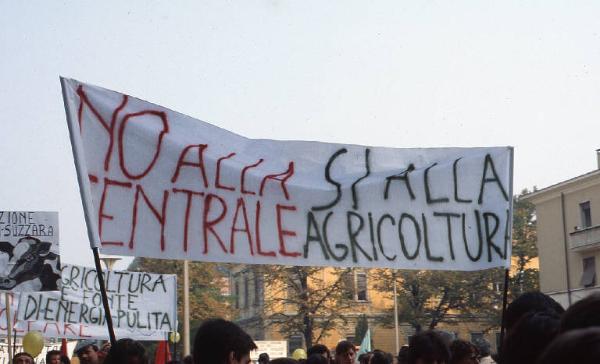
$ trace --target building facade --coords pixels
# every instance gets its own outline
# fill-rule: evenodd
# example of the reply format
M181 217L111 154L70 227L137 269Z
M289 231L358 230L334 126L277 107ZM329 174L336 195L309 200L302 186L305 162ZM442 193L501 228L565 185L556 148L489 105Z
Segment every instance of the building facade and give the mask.
M595 292L600 291L597 280L597 267L600 257L600 150L596 151L598 160L598 169L534 192L523 198L535 204L537 220L537 234L540 270L540 285L541 291L550 295L565 307Z
M396 352L396 338L395 329L389 325L382 325L381 320L382 316L389 315L393 308L393 300L382 292L375 288L377 276L374 271L358 269L354 271L343 280L351 303L349 307L344 310L345 324L338 324L319 342L332 349L341 340L349 340L359 345L354 336L356 327L361 317L366 317L371 331L372 347L392 353ZM301 332L285 332L274 322L269 321L270 311L274 308L266 302L270 294L265 291L270 289L265 279L269 279L269 275L260 273L251 266L239 265L231 270L230 283L233 304L237 311L237 318L236 322L256 340L287 340L289 353L296 349L306 347ZM454 324L440 323L437 328L448 332L461 339L472 340L481 337L485 337L495 349L498 338L498 330L489 331L485 322L474 320L470 322L462 322ZM414 334L414 329L409 324L399 323L399 345L408 344L409 337ZM293 306L283 304L274 309L289 314L293 314ZM324 279L332 275L332 268L323 268L319 274L323 275Z

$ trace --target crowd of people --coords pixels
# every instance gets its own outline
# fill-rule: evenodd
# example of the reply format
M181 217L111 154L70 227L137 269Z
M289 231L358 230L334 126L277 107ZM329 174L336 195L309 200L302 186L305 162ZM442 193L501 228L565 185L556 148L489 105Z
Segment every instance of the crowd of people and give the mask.
M600 294L591 295L573 304L566 310L552 298L540 292L529 292L520 296L509 305L504 316L506 333L497 353L492 356L489 343L484 340L472 342L450 337L447 333L431 330L419 332L410 338L408 345L402 347L397 355L378 350L358 355L355 345L349 341L340 341L332 352L324 345L318 344L308 348L306 359L276 358L272 359L265 353L260 354L257 364L477 364L536 364L585 364L600 363ZM204 322L199 328L194 339L193 354L183 359L183 364L251 364L250 352L258 348L252 338L233 322L221 319L211 319ZM101 349L93 342L84 342L76 348L75 352L81 364L148 364L149 360L143 345L131 339L120 339L115 345ZM70 363L59 351L50 351L46 357L46 363L55 364ZM13 364L34 364L33 358L28 353L17 353L13 359ZM172 360L171 364L181 363Z

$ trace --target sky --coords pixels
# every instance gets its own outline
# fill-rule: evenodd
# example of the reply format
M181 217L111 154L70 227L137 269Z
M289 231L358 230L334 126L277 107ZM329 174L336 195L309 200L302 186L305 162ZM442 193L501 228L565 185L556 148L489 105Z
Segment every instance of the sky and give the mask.
M61 250L63 262L92 265L58 77L65 76L142 98L251 138L308 140L393 147L514 146L514 191L544 187L596 169L600 135L600 2L594 1L290 1L268 0L221 1L0 1L0 158L2 169L0 184L0 210L59 211ZM130 259L124 259L118 267L124 268Z

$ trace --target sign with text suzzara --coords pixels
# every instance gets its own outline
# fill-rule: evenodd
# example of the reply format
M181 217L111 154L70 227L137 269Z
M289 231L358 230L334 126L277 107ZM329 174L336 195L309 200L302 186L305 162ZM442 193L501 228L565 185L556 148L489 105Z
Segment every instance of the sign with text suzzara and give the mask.
M171 331L176 330L176 276L141 272L119 271L104 271L103 273L113 324L117 328L140 330ZM54 292L26 293L21 294L17 316L21 321L43 321L100 326L107 325L102 303L100 289L95 269L81 266L65 265L62 270L61 290L59 296Z
M84 178L82 188L90 197L93 215L89 219L97 228L102 251L111 254L223 262L352 267L386 267L414 269L474 270L510 264L512 171L512 151L511 147L402 149L296 141L255 140L242 137L209 124L141 100L97 87L63 79L63 92L75 150L79 151Z

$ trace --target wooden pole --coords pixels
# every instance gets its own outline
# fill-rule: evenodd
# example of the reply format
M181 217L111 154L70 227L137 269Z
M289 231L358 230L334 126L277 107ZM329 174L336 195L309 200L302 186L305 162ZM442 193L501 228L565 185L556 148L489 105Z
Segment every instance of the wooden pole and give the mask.
M183 294L183 303L184 307L183 314L183 355L185 356L190 355L190 328L189 317L190 313L189 300L189 261L184 259L183 281L184 279Z
M12 328L13 323L13 319L12 321L10 306L11 306L11 298L9 293L5 292L6 315L7 319L7 329L8 351L9 358L8 362L12 364L13 355L13 351L12 340L14 340L14 337L12 337L13 331L12 333L13 327Z
M102 297L105 317L109 333L110 340L113 347L116 343L116 340L113 328L112 318L104 283L98 250L100 245L100 238L96 223L96 216L93 208L89 178L84 158L85 156L83 147L79 133L79 125L72 115L69 107L67 91L68 84L66 79L60 78L65 109L70 139L78 182L88 234L88 239L93 252L96 270Z
M503 296L502 311L501 326L500 339L500 345L502 345L504 341L505 332L506 320L505 316L506 312L507 304L508 289L509 283L509 275L510 269L506 269L505 271L504 284Z
M399 341L399 332L398 313L397 292L397 287L396 274L394 270L392 275L393 279L393 284L394 306L394 317L395 339L395 352L396 356L398 354L400 350Z

